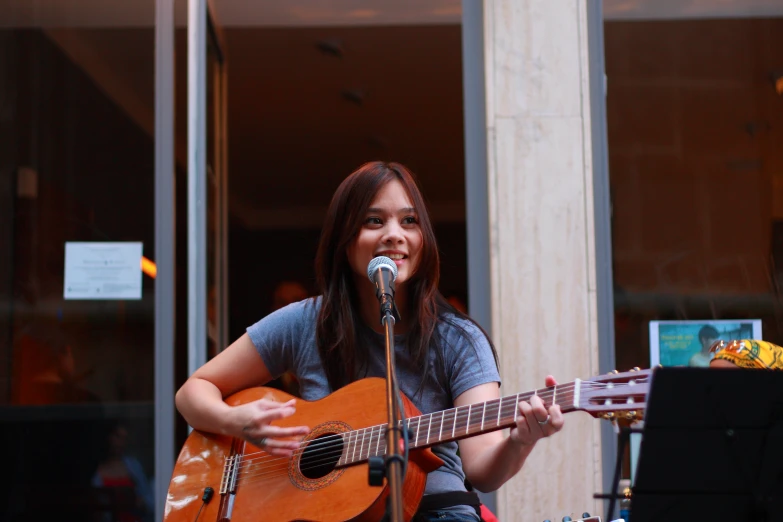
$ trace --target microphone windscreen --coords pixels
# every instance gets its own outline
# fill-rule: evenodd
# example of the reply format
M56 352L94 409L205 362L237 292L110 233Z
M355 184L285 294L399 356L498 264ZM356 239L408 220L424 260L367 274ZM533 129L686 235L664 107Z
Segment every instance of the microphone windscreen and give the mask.
M398 274L398 270L396 265L393 260L388 257L384 256L378 256L371 260L368 266L367 271L367 275L371 282L375 283L374 275L381 266L386 266L392 273L392 281L396 280Z

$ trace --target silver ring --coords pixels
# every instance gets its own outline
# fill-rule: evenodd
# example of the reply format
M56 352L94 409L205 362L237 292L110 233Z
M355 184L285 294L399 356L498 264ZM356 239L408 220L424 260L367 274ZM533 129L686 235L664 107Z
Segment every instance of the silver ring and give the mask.
M543 427L544 426L549 423L551 416L549 413L544 421L538 421L539 425Z
M266 447L267 443L267 437L261 437L263 438L259 439L257 446L260 448L262 448Z

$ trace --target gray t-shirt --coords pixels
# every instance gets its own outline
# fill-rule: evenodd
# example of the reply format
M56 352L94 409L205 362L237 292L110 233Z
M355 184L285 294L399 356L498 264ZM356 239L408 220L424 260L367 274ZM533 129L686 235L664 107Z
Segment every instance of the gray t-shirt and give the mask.
M401 392L408 397L424 415L453 407L453 398L478 385L491 382L501 382L491 349L485 336L473 323L450 316L470 337L446 321L441 321L438 326L443 340L442 346L446 383L428 379L422 393L417 393L421 379L421 370L409 354L405 344L405 336L395 335L395 361ZM272 313L247 329L250 338L274 379L289 370L298 380L302 398L309 401L319 400L332 393L322 366L316 339L316 320L322 298L318 297L294 303ZM433 452L444 461L444 465L429 474L424 494L465 490L464 481L465 477L455 441L433 447ZM385 336L362 324L357 333L357 341L368 351L368 367L356 377L385 377Z

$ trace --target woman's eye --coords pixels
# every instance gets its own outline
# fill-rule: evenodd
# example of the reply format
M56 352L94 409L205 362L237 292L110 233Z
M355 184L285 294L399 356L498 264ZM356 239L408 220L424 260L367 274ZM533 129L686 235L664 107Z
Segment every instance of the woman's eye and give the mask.
M403 219L403 224L409 225L412 224L416 224L417 222L416 217L414 216L408 216Z
M382 224L382 222L380 218L376 217L368 217L365 222L366 224L371 225L378 225Z

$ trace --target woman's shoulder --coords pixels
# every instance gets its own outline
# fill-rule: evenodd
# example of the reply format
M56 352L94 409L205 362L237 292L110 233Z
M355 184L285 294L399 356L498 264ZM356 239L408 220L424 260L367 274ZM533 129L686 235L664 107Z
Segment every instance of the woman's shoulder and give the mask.
M320 309L322 297L320 295L306 298L302 300L291 303L282 308L281 309L289 308L292 310L303 312L316 312Z
M481 327L469 317L449 312L440 315L439 326L441 348L447 367L456 368L464 367L487 368L494 368L490 371L496 372L496 358L494 349L489 338Z
M316 318L320 309L321 303L321 296L315 296L291 303L273 312L269 315L276 315L281 318L285 318L290 320L295 319L301 320L302 319L307 320Z
M321 298L320 296L309 298L291 303L270 313L261 319L248 329L253 332L262 329L270 329L292 327L298 328L305 324L316 320L320 308Z
M476 322L467 316L460 316L452 312L445 312L440 314L440 319L438 322L441 335L447 338L453 337L456 338L466 338L473 341L478 340L487 340L486 335Z

